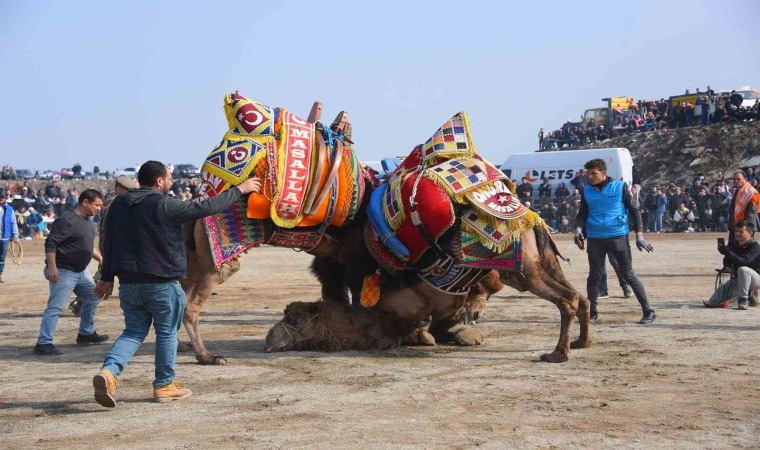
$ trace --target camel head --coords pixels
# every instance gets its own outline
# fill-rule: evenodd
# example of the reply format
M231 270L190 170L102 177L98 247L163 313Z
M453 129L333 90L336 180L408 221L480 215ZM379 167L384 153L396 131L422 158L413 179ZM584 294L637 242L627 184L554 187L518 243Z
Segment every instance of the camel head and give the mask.
M288 305L285 310L283 319L281 320L271 328L266 337L265 348L265 352L272 352L285 351L297 349L299 345L313 338L317 332L319 324L319 317L324 307L324 302L295 302Z
M471 287L467 296L463 308L462 320L465 325L475 324L480 319L485 308L489 295L482 283L478 283Z

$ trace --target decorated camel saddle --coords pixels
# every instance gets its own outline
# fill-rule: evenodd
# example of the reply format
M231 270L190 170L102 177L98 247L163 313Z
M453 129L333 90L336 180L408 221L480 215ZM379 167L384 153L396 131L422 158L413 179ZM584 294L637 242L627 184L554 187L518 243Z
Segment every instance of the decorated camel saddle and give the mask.
M247 98L237 93L225 95L224 108L229 128L218 146L211 151L201 168L201 183L199 192L202 197L213 197L255 175L262 180L262 190L242 199L223 213L204 219L217 266L234 258L254 245L263 243L294 248L311 249L318 245L328 227L340 227L353 220L361 204L364 193L364 172L351 146L350 129L345 113L341 113L330 128L316 121L317 115L314 109L308 121L282 108L272 108Z
M365 241L371 253L387 273L393 274L403 271L414 271L426 282L435 288L448 293L464 294L491 269L521 271L521 254L520 239L523 232L537 225L546 226L537 214L520 203L514 192L514 184L496 167L478 155L471 137L467 113L461 112L450 119L425 143L416 147L388 179L373 192L369 206L369 222L365 230Z

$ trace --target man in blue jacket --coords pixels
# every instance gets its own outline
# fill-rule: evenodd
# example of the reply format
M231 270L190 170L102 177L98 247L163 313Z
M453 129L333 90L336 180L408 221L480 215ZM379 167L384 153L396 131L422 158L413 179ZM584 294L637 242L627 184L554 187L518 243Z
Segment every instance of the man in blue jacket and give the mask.
M110 207L105 227L101 277L97 284L96 293L101 299L112 295L114 276L118 276L120 284L119 297L125 320L125 328L106 356L101 371L93 377L96 401L104 407L115 407L116 380L144 340L152 324L156 334L155 357L155 379L153 383L153 397L156 402L166 402L191 396L192 392L174 382L177 345L177 332L182 320L185 306L185 294L178 281L186 277L187 261L181 224L223 211L245 194L256 191L260 188L259 178L251 178L219 195L202 201L185 202L168 196L172 183L172 174L162 162L146 161L138 171L139 188L131 190L115 199Z
M599 285L605 262L605 255L609 252L613 254L619 265L620 271L641 305L643 315L639 323L644 324L653 322L657 316L649 304L645 289L633 270L630 246L628 238L629 232L629 215L632 219L636 235L636 245L639 250L653 251L652 245L644 239L641 216L627 184L619 180L610 179L607 175L607 167L604 159L592 159L585 164L590 184L584 188L579 211L576 220L575 243L582 251L585 246L585 241L588 237L588 257L590 268L587 284L587 291L591 306L591 320L596 321L598 317L597 304Z
M19 240L19 231L15 212L11 206L6 203L7 195L5 189L0 189L0 283L4 282L2 276L5 265L5 259L9 248L10 240Z

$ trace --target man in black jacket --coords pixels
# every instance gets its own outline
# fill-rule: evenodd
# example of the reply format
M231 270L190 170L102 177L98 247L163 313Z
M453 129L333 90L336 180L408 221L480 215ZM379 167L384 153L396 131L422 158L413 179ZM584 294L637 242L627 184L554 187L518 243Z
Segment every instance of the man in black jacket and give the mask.
M101 299L112 295L114 275L120 280L119 299L125 318L125 330L106 355L102 369L93 379L96 401L103 406L115 407L116 380L146 337L152 322L156 333L154 401L166 402L191 396L191 390L181 388L174 380L174 369L177 347L177 333L184 313L185 295L178 280L185 278L187 265L182 228L182 223L218 213L229 207L243 195L260 190L259 178L251 178L218 196L201 201L186 202L167 196L172 184L172 175L162 162L148 161L142 165L138 173L139 189L134 189L115 199L110 208L105 232L104 255L101 277L95 292Z
M731 269L733 275L730 283L730 290L738 297L738 309L746 310L749 305L749 293L760 288L760 243L754 240L755 227L753 222L743 220L737 223L734 231L735 239L727 245L718 245L718 251L724 255L724 267ZM705 306L716 306L721 305L721 293L724 292L725 286L721 286L713 295ZM752 306L756 306L755 302Z
M522 203L532 200L533 191L533 187L531 183L523 176L522 182L516 189L519 198Z

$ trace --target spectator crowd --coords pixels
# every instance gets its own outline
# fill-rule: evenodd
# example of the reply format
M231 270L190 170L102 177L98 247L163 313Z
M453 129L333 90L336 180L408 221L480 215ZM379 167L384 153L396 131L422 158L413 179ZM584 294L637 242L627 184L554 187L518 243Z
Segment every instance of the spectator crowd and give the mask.
M699 175L686 185L667 183L649 186L645 189L635 183L631 188L634 199L639 206L646 231L656 233L700 232L726 231L729 207L735 189L731 178L721 179L709 179ZM582 190L589 183L585 172L582 168L568 184L560 183L553 188L546 177L536 190L524 177L517 186L516 192L521 202L540 215L555 232L568 233L574 230L575 218L579 210ZM747 182L757 188L760 183L760 166L745 168Z
M35 191L27 179L19 183L14 181L7 181L0 187L0 191L7 193L6 202L13 208L18 226L20 239L30 240L34 238L45 238L49 232L50 225L65 212L74 210L78 204L79 191L75 188L67 189L63 188L58 180L53 180L43 188ZM198 179L175 179L169 194L184 201L189 201L197 197L199 185ZM113 187L107 190L99 190L105 200L113 198L115 194ZM100 218L99 214L92 219L98 224Z
M642 132L660 131L665 132L671 129L702 125L752 121L760 119L760 99L755 99L754 104L750 106L744 105L745 99L741 93L735 91L717 93L708 85L705 93L697 89L693 95L686 89L684 96L693 96L695 102L664 99L632 103L628 109L612 108L612 123L607 125L592 121L585 124L568 121L558 130L546 133L542 127L538 134L539 150L549 150L566 149L588 145L621 135L631 135Z

